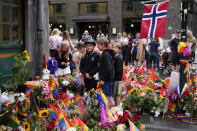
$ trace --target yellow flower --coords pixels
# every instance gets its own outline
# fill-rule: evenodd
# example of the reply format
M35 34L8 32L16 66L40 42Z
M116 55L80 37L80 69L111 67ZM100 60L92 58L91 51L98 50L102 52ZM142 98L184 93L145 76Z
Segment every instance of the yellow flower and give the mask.
M22 52L24 53L22 54L25 54L27 62L31 61L30 60L30 58L27 51L26 50Z
M137 92L137 88L132 88L130 92L131 93L136 90Z
M150 91L152 92L154 91L150 88L147 88L146 91Z
M28 53L27 50L24 50L23 52L27 57Z
M48 110L43 110L39 111L39 117L48 117L49 113Z
M30 60L30 57L28 56L26 56L27 62L31 61Z
M30 131L30 124L26 121L23 125L23 127L25 130L26 131Z

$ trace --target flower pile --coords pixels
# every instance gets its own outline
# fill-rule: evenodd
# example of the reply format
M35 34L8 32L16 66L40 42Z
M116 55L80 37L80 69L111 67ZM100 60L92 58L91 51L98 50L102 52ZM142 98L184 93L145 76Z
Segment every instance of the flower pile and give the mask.
M153 113L157 118L161 112L165 114L169 110L174 109L176 104L174 100L180 97L179 105L183 104L182 107L186 111L190 110L191 92L197 92L196 88L197 82L194 81L195 86L190 88L191 84L185 87L181 94L178 87L172 94L168 94L169 78L162 80L158 74L153 70L147 70L143 64L139 69L132 70L132 67L128 66L124 66L124 72L123 77L121 99L122 102L120 106L110 107L109 102L100 88L93 89L89 92L80 94L83 90L83 88L79 87L74 77L70 75L66 77L60 77L58 78L53 75L50 75L48 80L44 80L39 77L34 81L25 81L24 84L28 88L25 94L20 94L14 103L12 103L4 108L4 112L0 116L1 119L7 120L6 123L1 123L0 130L24 130L28 131L33 130L45 130L50 131L59 129L72 131L79 130L86 130L84 131L93 130L99 131L106 130L114 130L121 131L132 126L141 130L145 129L145 125L140 122L140 115L144 112L149 113ZM26 64L29 60L27 52L22 53ZM178 116L173 116L174 118L178 118ZM180 46L180 51L183 49ZM5 102L3 105L7 105Z

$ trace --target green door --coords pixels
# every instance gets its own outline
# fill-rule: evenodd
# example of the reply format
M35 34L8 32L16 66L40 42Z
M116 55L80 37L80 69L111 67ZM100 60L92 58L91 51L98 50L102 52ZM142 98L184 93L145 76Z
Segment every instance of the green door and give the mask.
M12 71L12 67L15 62L15 59L11 56L17 53L21 52L22 38L22 24L21 26L22 20L22 13L21 0L0 0L0 83L2 83L9 79L9 78L11 75Z

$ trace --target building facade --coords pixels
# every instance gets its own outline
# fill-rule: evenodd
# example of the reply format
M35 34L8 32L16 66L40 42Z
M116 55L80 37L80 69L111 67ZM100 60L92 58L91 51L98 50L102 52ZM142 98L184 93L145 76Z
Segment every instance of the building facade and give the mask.
M35 76L41 74L42 64L42 56L44 55L49 56L48 42L49 34L49 25L48 0L0 0L0 64L0 83L5 80L11 76L13 64L16 62L12 56L17 53L19 53L24 50L28 51L30 58L29 66L31 70L31 75Z
M50 14L50 22L52 29L56 27L62 30L66 30L70 31L72 39L80 39L82 34L84 30L88 30L94 38L98 33L100 31L107 34L112 38L115 38L117 33L125 31L129 33L135 34L136 32L140 32L141 22L142 17L143 13L143 6L142 2L148 1L146 0L73 0L49 0L50 7ZM171 39L171 34L175 33L175 30L181 29L181 15L180 11L181 5L181 0L170 0L169 3L167 18L166 25L166 34L164 39ZM195 17L196 19L196 10L197 6L196 4L196 0L190 0L194 2L192 11L195 13L189 15L188 22L188 29L191 29L194 33L195 37L197 32ZM55 14L57 11L62 12L62 16L52 15L51 14ZM162 2L166 0L157 0L157 2ZM55 8L59 5L59 9Z

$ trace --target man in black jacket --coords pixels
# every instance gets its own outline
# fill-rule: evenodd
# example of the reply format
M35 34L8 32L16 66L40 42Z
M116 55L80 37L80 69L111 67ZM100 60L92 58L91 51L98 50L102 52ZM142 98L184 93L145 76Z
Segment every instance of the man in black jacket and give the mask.
M180 61L180 56L178 52L178 46L180 41L181 35L181 30L176 30L175 38L172 39L169 44L171 50L172 58L172 71L174 71L179 72L180 64L179 59Z
M97 39L97 45L99 50L103 52L100 59L99 68L99 73L100 85L106 97L110 98L112 95L112 86L114 78L114 63L115 55L113 50L108 49L109 42L106 37L102 37Z

